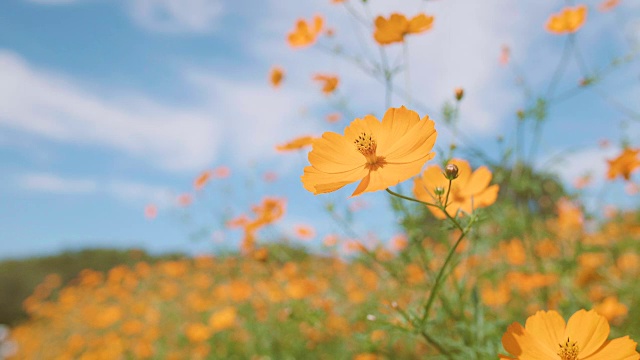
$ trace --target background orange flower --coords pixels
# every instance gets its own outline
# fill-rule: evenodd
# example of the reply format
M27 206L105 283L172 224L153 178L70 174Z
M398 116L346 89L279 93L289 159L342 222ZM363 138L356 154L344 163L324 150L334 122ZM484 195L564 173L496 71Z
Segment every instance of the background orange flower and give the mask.
M388 19L381 16L378 16L375 21L374 39L381 45L386 45L404 41L404 37L409 34L416 34L424 32L432 28L434 19L434 17L423 14L418 15L409 20L402 14L395 13L390 15Z
M556 34L574 33L582 27L586 19L587 13L587 7L584 5L580 5L573 7L566 7L559 13L551 15L546 25L546 29L550 32Z
M334 75L320 74L316 74L312 79L321 83L322 83L322 90L324 94L329 95L335 91L339 83L339 78Z
M299 19L296 23L295 28L288 35L287 39L290 46L296 48L306 47L311 45L316 42L318 36L321 32L323 27L324 21L321 16L316 15L313 19L313 24L308 23L305 19Z

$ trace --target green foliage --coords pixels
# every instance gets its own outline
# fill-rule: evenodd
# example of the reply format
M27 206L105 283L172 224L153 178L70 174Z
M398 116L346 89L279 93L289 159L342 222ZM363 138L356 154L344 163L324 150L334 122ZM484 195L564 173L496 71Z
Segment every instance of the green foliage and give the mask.
M179 254L169 254L158 256L151 255L142 250L88 249L79 251L67 251L57 255L27 258L16 260L5 260L0 262L0 314L0 324L14 325L28 317L22 308L22 303L28 296L32 294L36 286L42 282L45 277L50 274L58 274L64 283L76 277L81 270L89 268L95 270L105 272L114 267L121 264L132 265L140 261L155 262L163 260L180 258L184 256Z

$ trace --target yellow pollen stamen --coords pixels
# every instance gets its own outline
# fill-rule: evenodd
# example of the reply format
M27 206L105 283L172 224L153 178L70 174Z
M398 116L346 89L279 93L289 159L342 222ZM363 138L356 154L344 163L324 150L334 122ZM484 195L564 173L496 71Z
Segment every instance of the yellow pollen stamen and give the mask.
M559 344L560 348L558 354L562 360L577 360L579 351L579 349L577 345L577 342L570 342L570 338L567 338L565 345Z
M358 137L354 142L357 150L365 156L369 164L375 164L378 160L376 156L377 143L373 137L363 132Z

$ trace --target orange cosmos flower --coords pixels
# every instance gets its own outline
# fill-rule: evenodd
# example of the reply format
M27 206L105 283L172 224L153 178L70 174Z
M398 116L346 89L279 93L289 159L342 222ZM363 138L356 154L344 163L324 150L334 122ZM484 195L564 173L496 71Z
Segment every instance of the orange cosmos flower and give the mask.
M280 152L284 152L303 149L304 148L311 145L315 137L309 136L303 136L294 139L284 144L278 145L276 146L276 150Z
M528 318L524 327L520 324L515 322L509 326L502 338L503 348L513 356L498 355L500 359L534 360L541 359L572 360L584 359L595 360L635 360L640 359L640 355L636 350L636 343L627 336L607 341L610 329L607 319L593 310L589 311L581 310L572 315L566 324L562 316L555 311L539 311Z
M321 16L316 15L313 19L313 26L309 23L303 19L299 19L296 23L295 28L289 34L287 39L290 46L295 48L299 48L304 47L311 45L316 41L318 36L322 30L324 21Z
M431 29L434 21L434 17L423 14L418 15L409 20L403 14L394 13L387 19L381 16L378 16L375 21L374 39L381 45L386 45L398 42L403 42L405 35L421 33Z
M209 320L209 325L211 329L215 332L221 331L229 328L233 326L236 322L237 312L235 308L231 306L227 306L216 312L212 314Z
M284 70L280 67L276 66L271 69L270 74L271 75L269 75L272 86L276 88L279 87L284 77Z
M301 178L304 188L316 195L335 191L348 184L361 180L351 196L356 196L366 192L382 190L406 180L418 174L424 164L435 156L432 151L437 135L433 122L427 115L421 120L417 113L402 106L398 108L390 108L385 114L381 122L374 116L368 115L361 119L355 119L344 131L344 135L326 131L321 138L314 140L312 150L307 157L311 165L306 167Z
M213 174L212 175L217 178L225 178L230 176L231 172L228 166L219 166L213 170Z
M303 240L308 240L314 238L316 234L315 235L315 231L312 227L305 225L297 225L294 229L295 233L297 237Z
M546 29L550 32L556 34L573 33L579 30L585 22L587 13L587 7L584 5L580 5L575 7L566 7L561 12L551 15L546 25Z
M326 118L327 122L332 123L338 122L341 118L341 114L339 113L330 113L332 114L328 114Z
M323 85L322 90L324 94L328 95L335 91L337 87L339 82L339 78L336 76L330 75L318 74L313 77L313 80L320 81Z
M208 182L211 178L212 174L212 170L207 170L205 171L204 171L195 179L194 184L194 188L197 190L201 190Z
M611 160L607 160L609 167L607 177L609 180L613 180L619 176L622 176L626 181L630 180L631 173L640 168L640 158L638 155L640 152L640 148L634 149L626 148L619 156Z
M145 208L144 213L146 218L149 219L154 219L157 215L158 210L156 206L153 204L148 204Z
M605 0L598 6L599 11L604 12L612 10L614 8L619 5L620 1L621 0Z
M492 204L496 201L499 188L499 184L488 186L492 178L492 174L490 170L484 166L479 168L473 172L468 162L460 159L453 159L449 163L458 166L458 177L452 181L449 198L449 203L446 208L448 214L454 217L459 210L463 213L471 214L474 209L486 207ZM443 171L437 164L429 167L423 172L422 176L414 180L414 194L416 198L422 201L432 203L437 203L440 198L444 202L447 189L449 185L449 180L444 176ZM429 210L438 218L442 219L446 218L445 213L434 207L428 206ZM444 191L442 196L436 195L436 189Z
M192 203L193 199L191 195L192 194L185 193L178 196L177 201L180 206L184 206L184 207L188 206Z
M605 298L602 302L595 306L593 309L603 316L609 321L623 320L622 319L627 316L628 310L627 306L619 302L616 296L610 296Z

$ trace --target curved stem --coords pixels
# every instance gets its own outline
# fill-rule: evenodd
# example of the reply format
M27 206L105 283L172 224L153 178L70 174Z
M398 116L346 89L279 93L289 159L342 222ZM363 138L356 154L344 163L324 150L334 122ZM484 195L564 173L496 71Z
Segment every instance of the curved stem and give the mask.
M385 189L388 193L394 196L410 201L416 202L425 205L440 208L438 205L426 202L400 194L393 191L388 188L386 189Z

